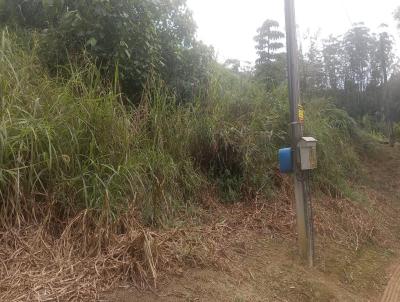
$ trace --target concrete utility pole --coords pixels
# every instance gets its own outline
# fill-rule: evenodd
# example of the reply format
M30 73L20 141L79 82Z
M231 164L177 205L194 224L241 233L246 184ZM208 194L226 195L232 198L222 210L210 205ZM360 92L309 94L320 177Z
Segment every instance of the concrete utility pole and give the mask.
M311 268L314 263L314 236L313 225L312 208L309 190L309 171L303 171L301 168L301 160L298 148L298 144L303 136L304 126L304 110L301 103L300 94L299 76L298 49L296 31L295 11L294 0L285 0L286 31L287 43L287 54L290 112L291 124L290 124L292 148L294 155L294 182L296 205L298 236L299 247L301 256L307 261Z

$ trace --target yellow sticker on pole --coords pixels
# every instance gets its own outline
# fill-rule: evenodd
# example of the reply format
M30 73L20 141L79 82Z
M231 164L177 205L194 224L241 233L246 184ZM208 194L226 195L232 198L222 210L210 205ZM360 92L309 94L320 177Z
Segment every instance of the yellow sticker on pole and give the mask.
M300 104L298 107L298 113L299 121L300 123L304 123L305 116L305 112L304 107Z

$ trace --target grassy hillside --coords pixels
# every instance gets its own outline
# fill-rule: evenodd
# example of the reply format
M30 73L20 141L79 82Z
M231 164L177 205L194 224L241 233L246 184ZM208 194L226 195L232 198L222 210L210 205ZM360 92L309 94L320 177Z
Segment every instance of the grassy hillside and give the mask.
M35 250L40 250L57 263L56 268L71 277L71 273L60 259L84 259L86 278L113 275L99 285L102 289L111 287L120 279L147 285L156 280L157 269L161 264L170 267L173 258L185 262L202 262L192 254L196 249L204 247L203 241L212 240L205 235L200 238L186 238L187 242L180 247L170 245L163 253L159 251L176 233L177 227L192 226L203 219L211 200L223 203L250 202L261 202L267 209L275 207L288 183L277 170L277 151L288 144L288 100L285 86L268 93L255 83L215 64L210 86L193 99L178 103L173 91L169 90L157 77L150 78L138 105L133 105L119 92L118 77L113 82L105 81L90 59L61 68L56 75L49 74L38 59L35 35L14 35L3 29L0 52L0 189L1 209L0 226L5 255L11 255L13 250L27 238L37 238L25 250L30 255L35 255ZM328 101L316 99L307 101L306 132L318 138L319 168L314 177L314 188L333 195L352 195L347 181L360 174L358 148L365 148L363 136L354 121ZM43 263L34 263L37 275L29 280L40 283L40 268ZM96 281L90 280L88 287L95 293ZM98 272L97 261L103 261L102 268ZM162 238L148 232L162 232ZM18 299L10 293L3 298ZM282 205L289 207L286 198Z
M242 80L216 66L213 83L207 93L191 101L189 105L180 105L175 101L174 94L156 79L149 80L141 102L137 107L126 106L112 83L104 82L95 66L88 61L81 67L72 64L55 78L49 76L36 57L34 39L20 44L3 30L1 45L1 146L1 197L3 201L3 225L31 218L33 209L39 211L33 216L40 220L47 216L48 206L53 205L52 215L63 221L86 209L107 222L114 220L130 207L135 207L144 223L162 223L174 218L181 211L187 212L190 207L200 201L202 192L211 187L216 188L221 200L235 201L260 195L267 197L275 191L277 149L287 144L287 97L283 87L268 96L252 82ZM313 101L308 104L308 132L319 138L320 164L324 173L316 176L316 182L323 187L340 191L340 185L348 172L356 168L357 157L352 144L356 126L346 114L326 101Z

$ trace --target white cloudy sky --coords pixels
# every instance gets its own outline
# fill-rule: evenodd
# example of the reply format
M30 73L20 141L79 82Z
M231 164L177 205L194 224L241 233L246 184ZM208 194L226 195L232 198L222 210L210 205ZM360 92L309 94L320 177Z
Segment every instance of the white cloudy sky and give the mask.
M189 6L193 12L198 28L198 38L208 44L213 45L217 52L219 60L223 61L228 58L235 58L245 61L254 61L256 57L253 39L259 26L267 19L274 19L280 22L284 30L284 0L187 0ZM397 29L393 17L393 12L400 4L400 0L296 0L297 18L300 36L304 35L309 28L313 32L320 29L322 38L332 34L338 35L344 33L353 23L362 21L373 30L377 29L380 24L385 23L389 25L391 33L400 41L400 33Z

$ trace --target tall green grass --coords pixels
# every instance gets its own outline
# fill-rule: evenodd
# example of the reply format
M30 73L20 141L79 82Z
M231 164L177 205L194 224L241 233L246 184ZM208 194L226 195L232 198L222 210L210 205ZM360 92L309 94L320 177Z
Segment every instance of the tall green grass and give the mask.
M24 36L24 40L3 31L0 52L0 174L1 226L18 223L25 219L43 219L34 208L45 209L51 206L58 221L74 216L77 212L88 209L106 222L113 220L129 209L136 209L137 216L146 224L165 224L189 210L201 200L205 191L213 189L221 200L236 201L258 195L268 197L276 192L277 164L277 149L288 144L288 111L286 88L281 88L268 95L252 81L227 72L218 67L213 71L214 77L206 92L188 104L178 104L174 95L156 77L148 82L139 105L135 107L126 106L114 83L105 81L94 64L87 60L63 68L58 77L50 76L40 63L36 54L35 36ZM355 125L347 115L326 102L318 102L309 107L309 131L319 139L321 172L317 174L317 183L340 190L340 185L356 166L357 158L351 139Z
M103 82L95 65L88 63L78 68L71 65L68 70L69 77L50 78L37 60L34 39L29 44L33 46L32 52L23 48L25 44L15 44L14 40L3 34L0 53L1 98L0 131L0 176L3 219L19 217L31 212L29 201L46 204L55 201L60 216L67 216L83 209L92 209L112 217L132 206L139 208L144 220L149 223L160 222L186 206L202 183L201 177L195 170L189 158L178 160L165 150L165 145L172 143L166 140L165 119L174 119L170 126L180 126L174 117L179 115L179 111L171 111L167 94L160 95L161 91L156 89L144 97L142 104L138 109L126 109L111 84Z
M361 138L359 134L360 130L354 120L348 116L346 112L336 107L328 101L319 99L307 103L306 108L307 112L306 125L306 133L312 135L318 139L318 155L319 167L314 173L314 180L320 189L323 189L326 193L337 194L345 194L349 192L348 182L349 178L354 180L360 175L360 162L357 147Z

